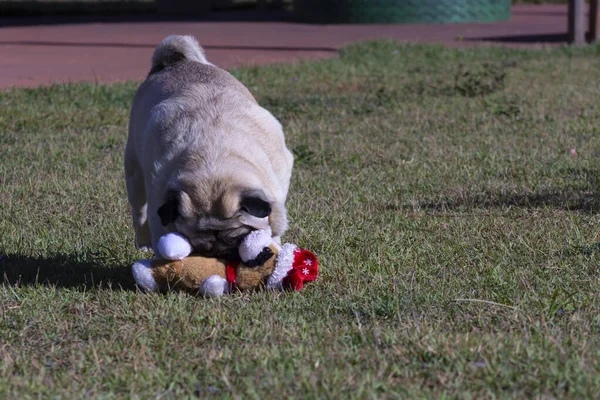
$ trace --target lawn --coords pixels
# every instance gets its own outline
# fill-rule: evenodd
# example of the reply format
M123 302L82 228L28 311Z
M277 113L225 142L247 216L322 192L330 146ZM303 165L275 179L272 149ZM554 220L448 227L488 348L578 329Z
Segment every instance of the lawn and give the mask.
M281 120L296 161L289 201L291 228L284 239L315 251L322 262L320 279L296 293L244 293L218 299L200 299L177 293L165 295L139 293L133 284L128 268L137 259L150 256L134 249L122 169L128 111L136 84L99 85L75 84L0 93L0 271L6 282L0 286L0 398L48 397L159 398L205 397L246 398L470 398L493 397L599 398L600 394L600 199L597 194L600 177L600 47L521 50L490 48L459 50L433 46L379 42L348 46L335 60L239 69L232 72Z

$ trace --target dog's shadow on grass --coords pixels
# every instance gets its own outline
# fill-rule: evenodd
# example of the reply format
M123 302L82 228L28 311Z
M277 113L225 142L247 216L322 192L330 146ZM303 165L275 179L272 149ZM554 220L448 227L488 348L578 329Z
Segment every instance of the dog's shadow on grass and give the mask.
M101 288L115 290L133 291L137 290L131 271L131 266L117 263L113 260L97 257L80 257L76 255L59 255L48 257L32 257L10 254L2 254L0 261L0 280L5 284L24 286L35 286L39 285L73 289L84 291Z

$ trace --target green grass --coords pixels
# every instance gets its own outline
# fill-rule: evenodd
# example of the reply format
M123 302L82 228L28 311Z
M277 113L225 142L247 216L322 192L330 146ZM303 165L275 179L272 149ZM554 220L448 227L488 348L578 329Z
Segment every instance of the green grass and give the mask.
M597 193L600 168L600 48L537 50L472 49L468 50L380 42L346 47L337 60L241 69L234 72L283 123L296 162L289 202L291 227L285 239L315 251L322 265L320 278L297 293L238 294L216 300L199 299L181 294L142 294L134 289L128 266L147 255L134 250L121 164L129 106L136 84L101 86L81 84L0 93L0 272L9 281L0 287L0 398L57 397L149 398L153 397L300 398L493 397L598 398L600 394L600 200Z

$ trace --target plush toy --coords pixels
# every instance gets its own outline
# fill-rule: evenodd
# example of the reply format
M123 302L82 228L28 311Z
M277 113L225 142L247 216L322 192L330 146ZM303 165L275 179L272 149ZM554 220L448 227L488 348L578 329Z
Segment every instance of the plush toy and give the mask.
M288 243L281 246L274 242L268 230L259 230L248 234L239 247L240 262L230 262L220 259L191 255L192 248L187 239L180 234L170 233L160 238L158 245L158 251L161 257L153 260L142 260L135 263L132 268L134 279L142 289L150 291L165 291L171 289L178 289L195 294L214 297L236 290L244 290L263 288L281 290L301 290L305 282L314 281L318 275L318 260L313 253Z

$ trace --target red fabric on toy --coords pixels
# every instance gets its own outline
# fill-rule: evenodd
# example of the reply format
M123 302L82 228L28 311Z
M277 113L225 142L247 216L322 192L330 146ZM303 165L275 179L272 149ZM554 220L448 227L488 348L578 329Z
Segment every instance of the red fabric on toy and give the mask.
M318 261L316 256L310 251L298 248L294 252L294 259L292 267L283 281L283 286L293 290L301 290L303 287L305 282L310 282L315 280L318 275Z
M229 284L231 288L235 287L236 281L236 269L239 264L240 263L236 263L230 264L232 263L227 263L226 266L226 279Z

